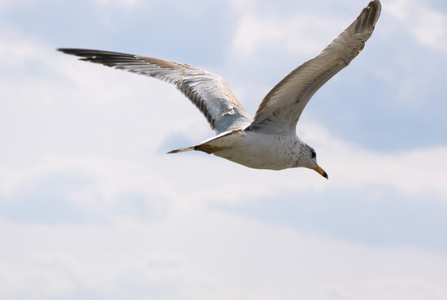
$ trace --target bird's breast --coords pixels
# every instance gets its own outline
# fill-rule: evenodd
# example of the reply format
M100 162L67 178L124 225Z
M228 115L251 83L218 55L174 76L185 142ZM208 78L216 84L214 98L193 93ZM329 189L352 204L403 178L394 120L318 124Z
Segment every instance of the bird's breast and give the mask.
M221 150L214 153L215 155L243 165L251 168L279 170L292 167L296 165L296 160L298 156L301 142L296 136L283 136L279 135L258 133L246 130L245 135L240 135L236 137L229 137L234 139L232 142L232 146Z

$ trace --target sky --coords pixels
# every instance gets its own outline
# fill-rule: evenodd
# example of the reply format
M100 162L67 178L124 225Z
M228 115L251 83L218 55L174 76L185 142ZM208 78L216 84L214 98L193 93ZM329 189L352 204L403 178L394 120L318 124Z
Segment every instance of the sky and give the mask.
M277 171L250 169L204 153L164 154L170 150L194 144L214 135L201 113L174 87L161 81L83 62L55 50L59 48L87 48L123 52L182 62L222 75L251 116L266 93L294 68L315 56L356 18L368 1L348 0L217 0L213 1L129 0L85 0L73 1L39 0L0 0L0 141L0 299L17 300L93 299L97 300L246 299L274 300L281 299L384 299L447 299L447 100L447 3L439 0L382 0L382 13L374 33L359 56L316 93L304 111L297 128L298 135L318 152L318 163L329 173L329 180L306 168Z

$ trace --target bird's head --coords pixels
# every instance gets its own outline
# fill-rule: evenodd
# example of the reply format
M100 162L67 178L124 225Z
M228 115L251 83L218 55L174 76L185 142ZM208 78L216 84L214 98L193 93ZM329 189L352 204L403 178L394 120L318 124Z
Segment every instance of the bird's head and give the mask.
M302 149L303 155L304 153L303 157L302 166L316 171L318 173L327 179L328 179L328 175L327 174L317 163L317 156L315 151L313 148L306 144L304 144L304 149Z

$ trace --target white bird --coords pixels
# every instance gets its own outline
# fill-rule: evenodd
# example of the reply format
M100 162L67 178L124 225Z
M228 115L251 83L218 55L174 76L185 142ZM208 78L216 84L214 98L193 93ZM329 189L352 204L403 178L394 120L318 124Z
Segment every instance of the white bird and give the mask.
M338 72L349 64L362 50L366 41L370 38L381 11L381 3L377 0L369 3L354 22L317 56L298 67L277 84L263 99L253 120L235 97L226 83L220 76L186 64L135 55L105 51L82 49L57 49L63 53L79 56L84 60L160 79L173 84L190 99L205 116L218 135L193 146L171 151L168 153L176 153L194 150L206 152L252 168L278 170L297 167L304 167L312 169L328 179L327 174L317 163L315 150L296 136L296 125L305 106L317 90Z

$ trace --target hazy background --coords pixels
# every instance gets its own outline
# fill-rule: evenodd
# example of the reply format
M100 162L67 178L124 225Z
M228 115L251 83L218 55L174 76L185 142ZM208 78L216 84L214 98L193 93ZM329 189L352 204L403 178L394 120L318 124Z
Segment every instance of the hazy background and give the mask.
M362 53L350 65L327 84L312 98L298 125L298 134L317 150L320 165L329 173L329 181L307 168L280 171L254 170L203 153L163 154L170 150L192 144L214 135L203 116L171 84L80 61L54 50L60 47L92 48L144 55L187 63L222 75L251 116L266 93L291 70L316 55L356 18L368 1L240 0L190 1L144 0L0 0L0 299L112 299L204 299L372 299L447 299L447 2L438 0L384 0L381 19Z

